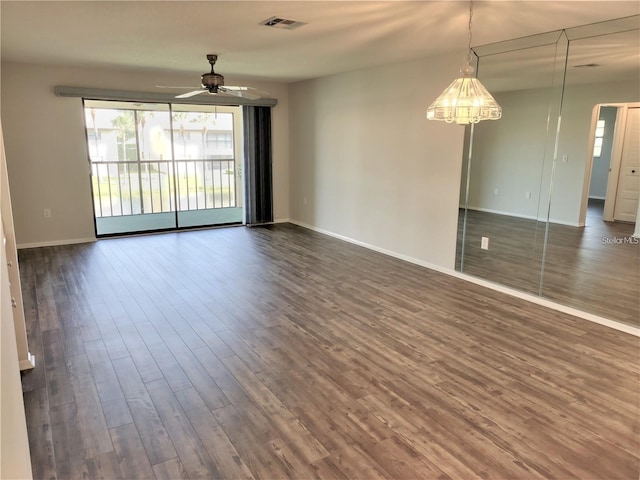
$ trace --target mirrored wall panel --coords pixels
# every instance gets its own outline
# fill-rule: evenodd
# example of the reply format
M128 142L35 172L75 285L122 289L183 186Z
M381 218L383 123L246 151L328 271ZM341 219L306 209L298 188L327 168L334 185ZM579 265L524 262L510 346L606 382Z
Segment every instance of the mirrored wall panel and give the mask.
M638 164L638 115L640 104L640 16L554 32L476 48L479 77L503 107L503 118L495 122L481 122L468 130L461 187L459 230L456 267L462 272L530 293L588 312L634 325L640 324L640 245L637 226L640 179Z

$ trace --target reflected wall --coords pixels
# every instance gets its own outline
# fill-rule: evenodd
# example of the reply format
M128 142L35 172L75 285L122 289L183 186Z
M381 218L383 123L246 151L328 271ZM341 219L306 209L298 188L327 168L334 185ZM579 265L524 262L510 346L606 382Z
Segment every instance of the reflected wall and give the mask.
M588 193L592 159L589 144L594 126L592 122L598 105L616 102L637 102L640 98L638 88L639 16L543 34L475 48L478 59L478 76L503 107L503 118L497 122L486 121L468 128L461 188L459 229L456 268L463 272L603 316L633 324L638 324L638 297L639 246L626 243L624 248L606 248L603 239L610 235L632 236L633 226L594 220L590 215ZM483 236L488 239L488 249L481 248Z

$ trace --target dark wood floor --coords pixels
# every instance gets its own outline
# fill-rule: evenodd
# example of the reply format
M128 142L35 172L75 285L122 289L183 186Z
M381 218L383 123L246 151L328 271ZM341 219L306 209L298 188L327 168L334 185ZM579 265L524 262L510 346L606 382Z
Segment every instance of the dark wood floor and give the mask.
M640 472L639 345L637 338L291 225L260 228L232 228L104 240L91 244L23 250L20 254L30 347L37 359L37 367L23 377L34 478L210 478L473 479L559 478L637 479Z
M545 229L545 223L526 219L470 210L467 222L467 235L463 268L465 273L492 281L533 294L539 294L542 279L542 296L564 305L636 326L640 326L640 240L632 237L634 224L602 221L602 202L590 202L585 227L579 228L555 224L550 225L547 253L543 276L541 272ZM460 270L462 224L460 220L459 227L456 269ZM490 238L489 251L480 249L482 235Z

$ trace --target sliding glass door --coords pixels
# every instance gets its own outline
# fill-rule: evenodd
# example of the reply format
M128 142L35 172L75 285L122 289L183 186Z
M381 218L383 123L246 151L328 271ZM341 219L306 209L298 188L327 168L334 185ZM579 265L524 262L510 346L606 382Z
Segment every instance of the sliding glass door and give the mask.
M237 107L210 107L205 109L200 105L175 105L173 109L173 132L175 183L177 195L177 219L178 227L187 227L242 222L242 198L241 165L242 131L241 110Z
M116 234L242 222L242 181L241 177L242 139L242 110L238 107L222 107L194 105L149 104L85 100L85 115L88 151L90 160L96 232L98 236Z

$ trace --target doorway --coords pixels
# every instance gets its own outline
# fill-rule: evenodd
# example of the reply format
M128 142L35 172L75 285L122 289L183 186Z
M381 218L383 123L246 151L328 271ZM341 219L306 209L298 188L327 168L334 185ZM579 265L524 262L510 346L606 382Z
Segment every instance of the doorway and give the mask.
M580 219L587 224L594 220L615 221L635 223L638 212L640 193L640 162L639 157L640 147L637 132L640 127L640 104L636 103L626 104L602 104L594 106L589 149L590 158L589 181L583 200L585 218Z
M180 105L85 100L84 105L88 149L90 162L96 235L103 236L205 226L243 223L243 186L242 177L243 135L242 108L232 106Z

